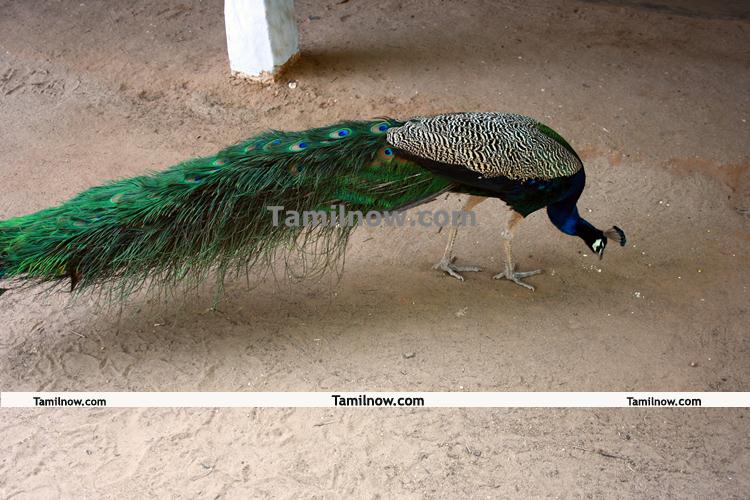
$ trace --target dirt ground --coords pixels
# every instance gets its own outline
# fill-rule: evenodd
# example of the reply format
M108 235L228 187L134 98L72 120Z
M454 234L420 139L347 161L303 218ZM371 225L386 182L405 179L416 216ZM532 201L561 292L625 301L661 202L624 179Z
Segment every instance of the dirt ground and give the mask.
M7 293L0 303L0 386L4 390L428 390L569 391L625 390L746 391L750 386L748 290L750 238L750 10L741 2L679 1L425 1L299 0L297 8L303 56L285 77L299 85L263 87L228 78L221 1L0 1L0 218L8 218L41 209L106 180L162 168L188 157L207 154L266 128L301 129L345 118L400 117L463 110L513 111L537 117L554 127L582 153L590 182L578 207L596 226L620 225L629 235L627 248L610 247L600 263L581 243L556 231L541 212L523 222L515 247L520 269L544 267L547 273L530 279L535 293L490 277L500 270L499 201L478 208L479 225L458 235L458 258L486 268L461 283L433 270L446 238L431 228L359 229L349 249L344 277L300 284L263 284L249 291L243 282L231 282L217 311L211 311L211 285L196 296L161 301L135 296L119 315L87 300L70 303L66 294ZM750 494L750 414L747 410L345 409L182 410L3 410L0 414L0 498L401 498L512 497L747 498ZM433 207L456 204L441 198Z

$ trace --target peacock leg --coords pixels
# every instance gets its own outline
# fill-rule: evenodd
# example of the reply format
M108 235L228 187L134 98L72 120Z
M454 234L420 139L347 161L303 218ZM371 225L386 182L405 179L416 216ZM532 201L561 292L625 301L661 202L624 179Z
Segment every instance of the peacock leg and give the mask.
M476 266L458 266L453 263L455 259L453 255L453 249L458 231L458 226L452 225L449 230L449 235L447 244L442 258L434 267L463 282L464 279L460 272L478 272L482 270ZM476 196L470 196L462 208L463 211L468 211L486 199L486 197Z
M507 279L517 284L533 291L534 287L522 281L522 279L531 276L542 273L541 269L532 271L520 272L515 272L515 266L512 259L511 244L517 224L523 219L523 216L517 212L513 211L506 224L506 226L501 235L503 239L503 244L505 252L505 271L494 276L494 279Z

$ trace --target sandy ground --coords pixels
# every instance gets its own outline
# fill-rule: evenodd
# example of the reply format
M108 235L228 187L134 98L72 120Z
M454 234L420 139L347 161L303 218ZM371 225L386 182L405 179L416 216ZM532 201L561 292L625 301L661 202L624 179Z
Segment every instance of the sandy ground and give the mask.
M445 235L428 228L362 229L352 241L343 278L293 285L230 283L218 311L210 311L212 291L165 301L136 296L119 315L87 300L69 303L67 295L5 294L0 312L0 386L5 390L749 390L748 308L750 183L748 148L750 124L750 11L739 2L677 1L499 2L311 0L297 2L303 58L287 75L299 85L263 88L228 78L221 1L0 1L1 218L38 210L108 179L137 174L214 150L268 127L300 129L341 119L391 115L400 117L460 110L511 110L544 119L571 141L585 159L590 182L579 207L600 228L618 223L630 236L627 249L609 248L602 263L591 257L580 241L559 234L540 212L523 223L515 246L520 268L544 267L547 273L531 279L536 293L490 278L500 267L499 202L479 206L479 225L459 235L458 256L487 269L461 283L430 269L442 251ZM750 415L747 410L105 410L5 410L0 413L0 498L205 498L576 497L747 498L750 493Z

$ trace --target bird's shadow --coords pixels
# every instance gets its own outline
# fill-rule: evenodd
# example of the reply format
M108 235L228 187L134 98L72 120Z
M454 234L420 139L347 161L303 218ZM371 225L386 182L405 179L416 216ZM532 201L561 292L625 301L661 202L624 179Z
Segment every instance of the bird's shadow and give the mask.
M363 265L348 269L339 283L325 279L317 283L280 285L266 284L249 291L240 283L228 283L223 299L214 310L209 286L197 295L158 302L142 298L103 313L84 301L35 323L48 323L49 328L18 334L4 350L5 365L3 378L13 390L151 390L186 389L184 376L179 384L180 373L191 381L189 389L243 388L234 381L239 372L275 374L282 367L296 366L309 374L320 370L319 362L341 367L350 362L346 356L361 357L378 351L380 342L447 343L463 342L447 332L445 322L459 321L458 314L467 307L474 313L473 325L481 324L489 336L511 328L492 314L483 314L479 311L499 312L498 306L521 313L531 302L563 302L568 295L562 282L555 277L537 278L538 292L530 292L507 282L492 280L492 269L468 277L464 283L440 274L425 263L416 269L369 268ZM56 308L57 304L26 304L28 296L15 300L26 316L44 318L44 309ZM562 254L544 257L554 266L557 258L566 259ZM593 288L576 293L594 296L598 292Z

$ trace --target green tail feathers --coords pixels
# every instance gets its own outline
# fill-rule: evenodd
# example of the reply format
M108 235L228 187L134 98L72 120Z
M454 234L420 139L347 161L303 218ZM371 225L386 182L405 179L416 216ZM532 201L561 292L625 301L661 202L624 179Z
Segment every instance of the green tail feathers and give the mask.
M341 255L352 227L322 226L315 228L274 224L270 206L299 211L330 210L331 205L345 205L348 210L391 210L434 195L448 188L450 182L397 157L385 141L387 129L401 124L389 118L372 121L352 121L299 132L270 131L225 149L211 157L189 160L161 172L117 181L90 189L56 207L0 222L0 278L21 283L69 284L76 290L111 284L125 295L146 284L166 286L188 278L196 283L216 269L221 282L229 269L241 271L259 263L268 264L278 252L293 247L316 245L325 264Z

